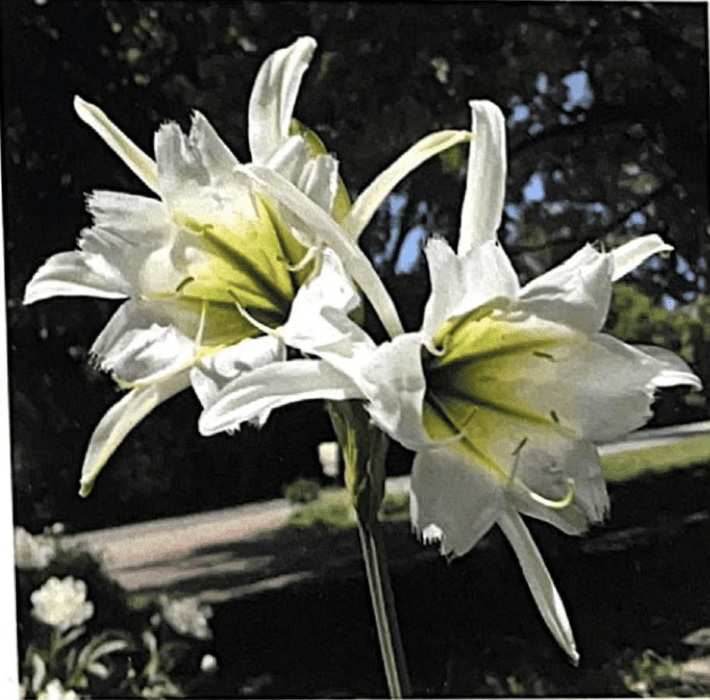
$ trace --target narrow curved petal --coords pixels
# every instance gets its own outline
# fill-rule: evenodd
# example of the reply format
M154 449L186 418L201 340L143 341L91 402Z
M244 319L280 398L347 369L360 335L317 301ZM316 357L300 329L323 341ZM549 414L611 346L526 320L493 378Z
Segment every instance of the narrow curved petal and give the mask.
M131 430L157 406L189 386L190 382L188 372L182 372L159 383L134 389L125 396L104 415L91 437L82 468L80 496L88 496L92 489L95 481L105 464Z
M614 263L614 268L612 279L616 281L637 267L654 254L673 251L673 247L666 243L656 234L651 234L632 240L610 252L613 257Z
M320 360L294 360L286 362L270 364L252 371L228 383L209 407L200 417L199 430L204 435L212 435L222 431L238 429L242 423L262 418L275 408L296 402L313 399L345 400L353 398L364 398L359 389L344 375Z
M506 154L505 121L501 110L492 102L481 100L469 102L472 113L472 131L474 135L470 148L466 187L463 201L458 249L459 254L464 254L473 248L487 241L495 240L497 231L501 224L504 201L506 177Z
M128 281L122 277L119 271L112 267L102 258L89 256L79 251L57 253L46 261L36 272L26 287L23 303L27 305L56 296L87 296L110 299L126 298L131 290Z
M467 131L446 130L433 133L426 136L412 146L386 169L364 190L354 203L342 223L343 228L354 240L358 239L376 211L391 192L406 176L421 165L427 160L459 143L471 139L471 134Z
M539 551L521 517L513 510L509 508L504 510L499 518L498 523L512 546L534 599L546 624L556 640L575 666L580 662L570 623L563 603Z
M464 456L449 448L424 449L415 455L411 479L411 517L413 528L421 537L434 529L441 533L441 554L459 556L469 551L485 534L495 522L502 504L502 489L498 484Z
M289 136L289 128L295 104L303 75L309 64L316 47L316 41L310 37L301 37L290 46L276 51L263 63L257 75L250 98L248 112L248 137L252 160L255 164L265 164L273 154Z
M553 321L565 324L589 334L598 332L605 322L611 298L611 288L614 260L611 254L598 253L590 245L586 245L567 260L527 284L520 292L520 307L528 312Z
M159 188L157 167L154 161L142 151L114 124L108 118L100 108L86 102L78 96L74 97L74 107L77 114L86 124L93 128L135 174L154 192L159 193Z
M281 214L294 228L311 232L320 243L330 246L340 256L347 271L367 295L384 326L392 337L404 332L395 305L369 260L338 224L326 213L293 185L275 172L259 166L251 166L243 171L251 178L255 185L274 201L281 205Z

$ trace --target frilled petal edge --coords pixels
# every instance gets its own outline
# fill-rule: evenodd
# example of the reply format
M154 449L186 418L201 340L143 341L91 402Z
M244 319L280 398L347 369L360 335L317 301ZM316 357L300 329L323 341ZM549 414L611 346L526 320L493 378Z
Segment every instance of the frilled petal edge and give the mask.
M470 550L485 534L495 522L503 503L503 492L499 483L454 450L447 448L432 448L419 451L414 460L411 479L411 516L412 526L418 534L426 539L430 539L430 533L438 533L441 540L441 552L448 556L461 556Z

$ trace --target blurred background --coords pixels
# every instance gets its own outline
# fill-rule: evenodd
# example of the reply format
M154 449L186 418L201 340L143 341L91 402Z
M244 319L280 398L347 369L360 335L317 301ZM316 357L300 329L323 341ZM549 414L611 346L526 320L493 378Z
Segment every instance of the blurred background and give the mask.
M102 415L120 396L109 377L91 368L87 350L118 304L94 299L56 299L23 308L23 289L35 270L52 253L72 249L81 228L90 224L84 205L85 194L97 188L146 194L142 185L72 110L74 94L100 106L139 146L152 155L152 137L159 124L173 119L187 130L192 110L203 112L242 161L249 161L246 133L247 102L257 69L271 52L308 33L318 39L318 48L299 95L295 116L315 130L341 162L342 175L352 197L409 145L432 130L469 128L469 98L488 98L501 106L507 118L509 167L502 241L523 281L557 264L588 241L608 248L645 233L658 232L676 248L667 259L654 259L616 285L607 330L626 341L659 344L681 354L710 387L710 302L708 298L708 65L707 6L702 3L404 3L115 2L3 0L2 6L2 161L15 520L33 532L59 520L75 531L192 512L280 496L284 485L301 476L319 478L316 444L333 437L325 412L318 402L276 411L261 431L245 429L237 436L200 437L195 426L200 406L190 391L161 406L126 439L85 501L76 495L86 441ZM417 328L429 289L421 245L434 233L456 243L467 155L464 147L452 149L419 169L384 203L361 241L397 301L407 329ZM654 426L707 419L707 392L662 394L657 403ZM391 474L407 473L409 454L393 448L390 458Z

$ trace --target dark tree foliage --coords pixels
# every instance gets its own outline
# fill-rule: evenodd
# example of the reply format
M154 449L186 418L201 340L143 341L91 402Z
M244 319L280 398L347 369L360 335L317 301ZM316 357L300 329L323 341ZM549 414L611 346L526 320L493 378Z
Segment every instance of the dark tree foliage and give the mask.
M623 298L615 302L612 324L632 340L648 340L650 320L638 309L653 308L656 341L681 351L704 373L710 335L707 322L708 154L707 9L697 3L372 3L20 2L2 2L3 136L3 191L16 518L32 528L59 518L81 528L225 505L278 494L284 481L318 472L314 444L332 435L324 411L316 404L277 412L261 432L247 429L235 437L200 438L195 427L199 406L189 391L160 408L127 438L85 502L76 495L82 455L93 427L118 395L110 380L87 364L87 350L116 305L95 299L58 299L24 308L20 300L33 271L52 253L72 248L80 228L88 225L83 194L99 188L144 193L144 187L72 112L74 94L98 105L149 154L155 129L168 119L187 127L192 109L203 111L241 160L248 160L245 111L258 65L274 50L307 33L318 39L319 47L298 99L297 118L316 130L341 161L341 172L353 196L415 140L434 130L469 126L468 99L487 98L501 105L508 119L509 168L506 211L501 237L523 279L539 274L588 241L610 246L647 232L660 232L677 250L663 265L647 265L625 281ZM389 202L377 215L361 242L398 301L406 327L416 328L429 290L425 265L416 252L418 233L456 240L466 163L466 150L460 147L418 169L398 190L400 209ZM686 305L682 318L666 309ZM402 454L395 452L394 469L402 469Z

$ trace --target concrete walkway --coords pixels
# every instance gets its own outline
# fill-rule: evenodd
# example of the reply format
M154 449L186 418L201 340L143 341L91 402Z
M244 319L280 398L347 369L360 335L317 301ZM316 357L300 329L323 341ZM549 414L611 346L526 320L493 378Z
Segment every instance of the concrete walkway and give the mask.
M80 545L100 555L110 574L129 591L200 595L205 602L216 603L290 586L316 577L362 575L359 544L355 528L332 531L321 528L302 529L284 526L289 517L300 507L282 499L199 514L165 519L66 536L62 540L66 546ZM602 461L636 474L658 459L701 462L710 460L710 425L710 421L677 427L639 431L620 441L600 447ZM410 532L409 523L387 523L386 532L392 568L411 564L411 560L436 556L436 547L422 547ZM387 492L408 492L409 477L388 479Z

